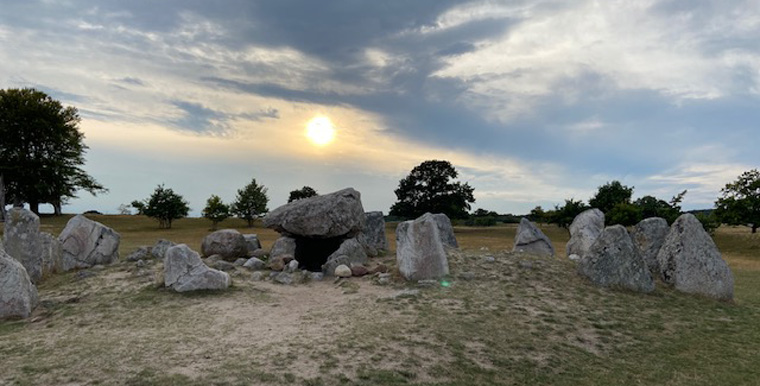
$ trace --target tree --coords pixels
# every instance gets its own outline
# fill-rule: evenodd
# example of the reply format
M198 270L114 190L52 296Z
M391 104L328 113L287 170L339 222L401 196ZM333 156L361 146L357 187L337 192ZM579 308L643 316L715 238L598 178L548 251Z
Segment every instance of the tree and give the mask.
M755 233L760 226L760 173L756 168L741 174L736 181L726 184L721 191L721 195L716 202L716 209L715 213L718 219L726 224L737 225L749 224L752 233Z
M594 197L589 200L590 207L599 209L606 214L609 211L616 205L620 203L630 203L631 198L633 191L633 187L628 187L622 184L618 181L613 181L598 187L598 190Z
M451 218L466 218L471 203L476 202L473 193L474 189L466 183L454 182L449 181L458 177L458 172L448 161L430 160L422 163L414 168L408 176L400 181L398 189L394 191L398 200L390 209L390 215L411 218L415 218L427 212L445 214Z
M294 190L289 193L288 203L298 200L315 196L319 195L314 189L308 186L305 186L300 189Z
M212 230L216 230L218 223L230 217L230 207L222 202L221 198L217 195L213 195L207 200L207 204L202 212L202 216L212 221Z
M81 168L85 161L84 154L88 148L83 142L84 137L78 126L80 119L77 109L73 107L66 107L43 92L29 88L0 90L0 173L0 215L4 215L5 197L10 198L17 207L26 201L33 212L38 213L39 204L47 202L53 205L57 215L67 199L76 197L77 190L83 189L94 195L108 191Z
M129 204L137 210L137 215L144 215L146 206L145 202L134 200Z
M255 179L252 179L251 183L247 185L242 189L238 189L236 199L231 206L231 212L240 218L246 220L249 228L253 226L254 220L264 214L268 211L267 205L269 200L267 196L267 189L262 185L258 185ZM293 192L290 193L292 197Z
M577 201L571 199L565 200L565 204L560 208L559 205L555 205L555 209L551 213L549 220L550 223L553 223L560 227L567 229L572 223L576 216L589 208L586 204L579 200Z
M541 223L546 222L547 217L547 213L545 212L541 206L536 206L535 208L531 210L528 216L530 220L537 223Z
M652 217L660 217L665 219L671 225L682 213L680 205L688 190L684 190L675 196L668 202L662 200L650 195L639 198L633 204L638 207L641 213L641 219L644 219Z
M625 226L632 226L637 224L642 219L641 210L639 207L633 204L624 202L620 202L607 212L605 216L606 225L615 225L617 224Z
M164 228L169 229L172 225L172 221L181 218L186 217L190 209L187 202L179 195L174 193L172 189L166 188L162 184L157 187L152 195L145 202L145 206L143 212L148 217L157 219L159 222L159 228Z
M118 213L121 215L131 215L131 211L130 207L132 206L125 204L120 204L117 209Z

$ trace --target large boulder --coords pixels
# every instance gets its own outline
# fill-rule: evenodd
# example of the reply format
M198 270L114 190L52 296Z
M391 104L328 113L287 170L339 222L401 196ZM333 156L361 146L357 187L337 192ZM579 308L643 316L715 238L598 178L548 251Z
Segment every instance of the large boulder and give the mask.
M364 211L362 206L360 193L352 188L348 188L332 193L298 200L282 206L270 212L263 220L265 226L271 228L284 235L317 238L352 237L358 234L363 230L365 222Z
M677 290L688 293L699 294L721 300L733 300L734 280L732 273L712 239L695 216L691 214L683 214L673 223L657 256L662 280L666 283L674 286Z
M119 260L118 249L121 235L112 229L89 219L82 215L77 215L69 220L66 226L59 236L63 248L62 267L65 272L77 268L87 268L96 265L110 264Z
M365 212L365 227L362 233L361 233L356 237L365 247L368 254L374 256L378 255L379 251L388 249L388 244L385 229L385 223L383 214L381 211Z
M236 230L232 229L224 229L212 233L203 238L201 249L203 256L219 255L223 259L229 261L234 261L239 258L247 257L248 249L246 241L243 235Z
M43 255L39 229L40 224L39 217L31 211L21 208L14 208L8 211L4 231L4 239L5 249L8 255L20 262L26 270L32 283L36 283L43 277Z
M553 245L547 236L531 222L525 218L522 218L517 230L513 251L517 251L540 256L553 256L555 252Z
M28 318L38 303L38 297L37 288L33 285L27 272L21 263L11 257L0 248L0 319L11 318Z
M364 264L368 262L368 257L362 244L355 238L344 240L337 250L327 257L327 261L322 266L322 272L326 275L334 275L335 269L340 265L345 265L350 267L354 264Z
M453 228L450 219L444 214L436 213L438 214L426 213L418 218L418 220L423 218L428 219L434 221L439 231L439 235L444 246L452 248L458 248L458 243L454 234Z
M296 244L296 240L293 238L284 236L277 239L273 244L270 253L270 260L281 257L287 256L291 258L295 256Z
M587 278L594 284L601 287L621 288L637 292L652 292L655 288L655 283L646 265L642 259L632 241L630 236L624 227L620 225L614 225L604 229L594 243L579 261L578 272Z
M641 256L650 271L654 274L659 275L660 269L657 256L661 248L670 229L665 219L657 217L651 217L643 220L636 225L632 231L631 237Z
M170 288L177 292L182 292L198 290L217 290L229 288L230 283L230 278L227 273L210 268L203 263L198 253L192 250L186 244L179 244L168 249L166 253L164 264L164 285L168 288Z
M567 256L575 255L582 257L585 255L604 229L605 218L604 213L597 209L589 209L576 216L569 228L570 234L570 239L567 244L566 249Z
M432 216L422 216L416 220L403 222L398 225L396 231L396 256L399 272L408 280L418 280L437 279L449 273L447 256L441 236L438 224Z
M163 260L165 257L166 251L177 244L173 242L168 240L163 239L159 239L156 243L150 250L152 256L156 259Z

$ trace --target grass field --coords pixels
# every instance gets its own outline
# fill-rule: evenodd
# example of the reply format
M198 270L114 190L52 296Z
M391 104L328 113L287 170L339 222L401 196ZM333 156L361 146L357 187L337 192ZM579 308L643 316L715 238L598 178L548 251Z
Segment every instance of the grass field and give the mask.
M741 227L720 227L714 238L736 277L735 303L722 303L673 291L659 284L655 293L646 295L597 289L576 275L574 264L563 257L568 233L551 225L543 228L561 255L555 259L541 259L510 253L516 227L510 225L487 228L456 227L455 231L461 248L450 256L451 277L445 286L422 288L417 296L396 296L402 290L417 287L397 279L391 286L378 286L370 277L338 282L327 281L288 286L250 280L250 272L242 270L233 274L233 286L229 291L178 294L153 287L153 275L123 261L83 279L75 272L53 276L39 286L41 305L28 321L0 321L0 385L247 385L251 384L316 385L392 385L415 384L472 385L506 384L531 385L760 385L760 237ZM209 222L201 219L178 220L171 230L157 230L157 223L138 216L92 216L122 233L121 256L163 237L199 250L202 237L209 232ZM220 225L259 235L266 249L278 235L263 228L245 229L243 221L229 220ZM67 218L43 218L43 230L56 234L62 229ZM393 252L377 259L393 266ZM388 240L394 245L393 224L387 224ZM459 279L461 272L472 272L474 280ZM496 262L486 262L485 256L495 256Z

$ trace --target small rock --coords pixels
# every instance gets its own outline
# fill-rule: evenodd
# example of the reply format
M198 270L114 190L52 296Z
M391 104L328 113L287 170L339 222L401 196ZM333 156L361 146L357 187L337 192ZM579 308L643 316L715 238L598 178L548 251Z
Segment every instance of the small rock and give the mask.
M362 265L355 265L350 268L352 275L353 276L357 277L361 277L366 275L370 272L367 268Z
M470 281L475 279L475 274L472 272L462 272L458 274L458 278L463 280Z
M285 285L289 285L293 283L293 277L290 273L282 272L278 274L273 278L274 282Z
M286 264L286 263L282 256L277 256L279 257L274 257L269 263L269 268L273 271L281 271L285 268Z
M573 261L577 261L580 260L580 256L577 254L570 254L568 257L569 259Z
M489 248L487 247L481 247L480 250L483 251L489 251Z
M299 266L299 262L296 260L291 260L287 265L285 271L289 273L293 273L297 271Z
M264 275L263 272L259 271L255 271L257 272L253 272L251 276L251 280L256 281L260 281L264 279Z
M416 289L412 289L410 290L403 290L398 292L385 299L397 300L395 299L413 298L418 297L420 293L420 291Z
M388 272L388 267L384 264L380 264L370 270L369 273L370 274L380 273L384 273Z
M497 260L492 256L485 256L484 259L485 262L488 263L493 263Z
M85 270L80 270L82 271L78 271L75 276L77 280L83 280L97 275L93 272Z
M420 287L433 287L438 285L438 281L436 280L419 280L416 284Z
M222 260L218 260L213 264L213 268L214 268L221 271L231 271L235 270L235 265L232 263Z
M136 262L140 260L145 260L151 258L152 256L150 249L150 247L146 246L141 246L126 257L125 260L129 262Z
M391 279L388 277L382 277L377 279L377 283L380 285L386 285L390 284Z
M240 258L234 261L236 262L232 263L236 266L243 266L247 261L248 260L244 258Z
M352 270L348 266L341 264L335 268L335 276L339 277L340 278L344 278L351 277L352 275Z
M280 272L275 271L271 271L269 275L270 280L271 279L273 279L278 275L279 275Z
M101 271L105 269L106 267L103 265L98 264L93 266L92 265L91 269L97 271Z
M266 264L261 260L255 257L253 257L249 259L243 264L243 267L254 270L260 270L264 268Z
M141 259L136 262L136 267L141 268L142 268L146 266L146 262L143 260Z
M523 260L524 261L520 261L519 266L524 269L533 269L534 267L533 263L532 262Z
M216 254L215 254L205 258L204 263L208 265L212 265L218 261L221 260L221 256Z
M310 272L310 276L311 280L316 281L322 281L324 277L324 274L321 272Z
M249 253L249 256L259 258L261 258L267 255L267 253L264 249L260 248L259 248Z

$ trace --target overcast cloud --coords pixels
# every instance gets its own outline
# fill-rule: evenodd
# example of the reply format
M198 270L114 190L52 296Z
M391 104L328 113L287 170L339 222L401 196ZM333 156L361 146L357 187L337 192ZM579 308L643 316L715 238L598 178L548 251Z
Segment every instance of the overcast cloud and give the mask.
M651 194L666 199L687 188L686 209L711 207L721 187L744 171L760 165L760 44L760 2L708 0L633 1L322 1L300 0L258 1L0 1L0 88L36 87L80 109L89 150L86 170L111 190L96 199L84 193L64 210L74 212L92 209L113 213L121 203L147 197L159 182L186 196L197 215L211 193L231 202L236 191L253 178L269 187L271 209L285 202L289 191L308 184L324 194L351 185L362 192L365 209L389 211L397 184L416 164L428 159L449 159L476 191L476 208L523 214L538 204L549 207L571 197L587 200L599 185L615 179L635 188L634 197ZM336 143L316 148L303 137L304 125L318 113L330 117L338 128Z

